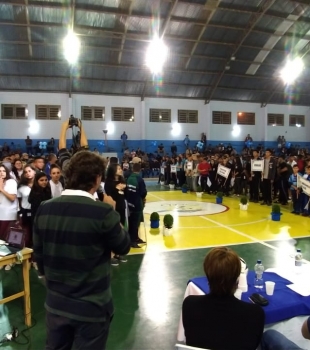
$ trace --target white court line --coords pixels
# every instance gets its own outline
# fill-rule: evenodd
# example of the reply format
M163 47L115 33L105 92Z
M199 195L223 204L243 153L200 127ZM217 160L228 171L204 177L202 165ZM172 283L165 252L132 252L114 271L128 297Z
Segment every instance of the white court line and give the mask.
M255 238L242 232L230 227L215 221L206 217L200 216L200 217L221 227L231 231L249 239L253 241L254 242L259 243L268 247L274 250L278 250L279 249L275 247L266 243L265 242Z
M255 238L240 231L233 228L231 227L234 226L239 226L252 224L265 221L269 219L265 219L259 220L255 222L250 222L238 224L233 224L229 226L225 225L222 224L218 222L208 218L209 217L200 216L200 218L201 218L214 224L215 224L215 228L220 227L225 228L233 232L238 234L251 240L253 242L235 243L226 244L224 245L230 246L244 244L259 243L274 250L280 250L280 248L278 248L267 243L266 242L286 240L298 238L307 238L305 236L297 237L293 237L278 239L276 238L263 241ZM165 251L162 252L165 252L176 251L180 250L201 249L207 248L214 247L214 244L209 246L198 247L182 248ZM147 194L150 195L160 200L160 201L164 201L166 200L162 198L151 193ZM132 254L145 254L147 251L147 246L145 250L146 251L134 253ZM286 211L290 210L286 208L282 208ZM202 227L205 228L211 228L209 227ZM190 228L188 227L183 227L186 228ZM307 260L303 259L304 260L307 262Z
M217 225L215 226L192 226L194 227L186 226L179 226L176 228L181 229L202 229L207 228L205 229L214 228L219 228L219 226ZM227 227L232 227L248 225L268 221L268 218L264 219L263 219L255 221L242 223L236 224L227 225ZM189 216L187 216L179 216L179 218L185 218ZM149 224L148 227L150 227ZM218 214L220 214L219 212ZM206 215L208 215L207 213ZM211 215L213 215L212 213Z
M148 193L147 196L152 196L160 200L161 201L166 201L164 199L157 196L151 193Z

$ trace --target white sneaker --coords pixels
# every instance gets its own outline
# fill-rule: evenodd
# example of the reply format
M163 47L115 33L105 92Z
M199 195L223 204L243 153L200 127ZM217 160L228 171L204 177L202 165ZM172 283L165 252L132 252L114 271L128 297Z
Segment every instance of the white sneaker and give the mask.
M13 265L11 264L5 266L5 271L7 271L11 270L11 269Z

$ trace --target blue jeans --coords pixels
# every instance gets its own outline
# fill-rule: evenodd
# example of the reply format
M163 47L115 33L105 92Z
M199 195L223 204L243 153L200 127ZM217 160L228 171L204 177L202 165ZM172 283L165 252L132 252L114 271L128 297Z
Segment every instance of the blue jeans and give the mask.
M299 346L292 342L282 334L279 332L275 330L268 330L263 333L263 335L261 341L261 349L264 350L303 350Z

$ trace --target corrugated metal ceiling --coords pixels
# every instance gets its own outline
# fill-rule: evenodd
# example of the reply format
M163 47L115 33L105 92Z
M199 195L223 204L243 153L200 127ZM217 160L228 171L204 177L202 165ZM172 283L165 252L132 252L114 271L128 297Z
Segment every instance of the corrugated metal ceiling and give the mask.
M28 0L28 5L22 0L0 0L0 89L22 91L55 91L73 93L113 94L146 97L174 97L202 99L207 103L212 99L235 101L249 101L263 103L289 103L310 105L310 77L308 52L310 39L310 4L303 0L193 0L73 0L63 2L59 0ZM169 56L160 79L155 79L145 66L145 53L148 43L155 31L162 35L169 48ZM289 94L279 78L279 70L290 52L305 54L306 69ZM71 24L81 40L81 51L79 60L70 77L70 68L63 57L62 40Z

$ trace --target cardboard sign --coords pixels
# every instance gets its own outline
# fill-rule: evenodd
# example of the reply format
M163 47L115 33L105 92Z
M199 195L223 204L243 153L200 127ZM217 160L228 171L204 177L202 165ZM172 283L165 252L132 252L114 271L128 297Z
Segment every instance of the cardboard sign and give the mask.
M258 171L262 172L264 169L264 160L251 160L251 170L252 172L257 171Z
M164 167L161 167L160 171L162 175L163 173L163 176L165 172L164 171Z
M187 170L192 170L193 168L193 163L191 162L187 162Z
M176 173L177 171L176 167L177 169L176 165L171 165L170 170L171 168L170 172L171 170L171 173Z
M223 178L228 178L228 177L230 173L231 169L228 168L219 164L218 166L217 173L219 175L225 177Z
M300 176L301 187L304 193L306 193L309 197L310 195L310 181L307 180L301 177Z

